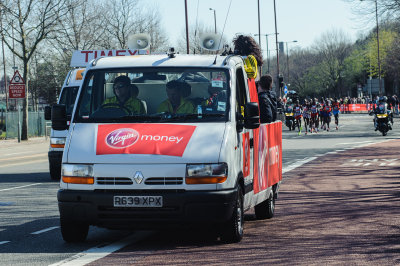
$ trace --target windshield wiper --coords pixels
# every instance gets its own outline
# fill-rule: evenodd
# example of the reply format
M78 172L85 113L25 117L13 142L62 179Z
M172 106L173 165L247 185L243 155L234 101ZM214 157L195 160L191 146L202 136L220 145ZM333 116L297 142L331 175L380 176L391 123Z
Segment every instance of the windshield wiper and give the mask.
M141 121L158 121L162 118L161 116L145 115L136 114L134 115L127 115L117 118L118 119L124 120L124 121L128 120Z

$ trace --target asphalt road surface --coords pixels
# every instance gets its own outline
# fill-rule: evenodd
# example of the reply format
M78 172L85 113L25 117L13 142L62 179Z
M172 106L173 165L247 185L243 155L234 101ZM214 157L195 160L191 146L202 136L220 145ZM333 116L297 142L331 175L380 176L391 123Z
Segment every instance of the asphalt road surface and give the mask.
M56 195L58 183L50 180L47 158L48 142L44 138L32 139L27 142L19 143L13 140L0 141L0 265L122 265L127 264L150 265L205 264L301 264L306 265L337 264L370 265L376 264L389 265L400 264L400 180L398 175L400 167L400 120L396 118L393 130L385 137L374 131L371 117L363 114L341 115L339 130L323 131L316 134L299 135L283 126L283 165L284 179L276 205L275 218L268 220L256 220L252 211L246 214L245 235L241 243L233 244L223 244L202 230L164 232L150 231L114 231L91 227L87 241L80 244L68 244L63 241L60 233Z

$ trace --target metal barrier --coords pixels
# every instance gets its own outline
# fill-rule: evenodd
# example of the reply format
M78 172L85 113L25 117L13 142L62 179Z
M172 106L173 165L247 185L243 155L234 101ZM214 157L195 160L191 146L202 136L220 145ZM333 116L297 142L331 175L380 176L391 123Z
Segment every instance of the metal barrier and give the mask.
M44 119L44 112L28 112L28 137L44 136L46 133L46 123ZM9 111L6 115L6 138L10 139L11 138L18 138L18 127L22 128L22 112L18 113L17 111Z

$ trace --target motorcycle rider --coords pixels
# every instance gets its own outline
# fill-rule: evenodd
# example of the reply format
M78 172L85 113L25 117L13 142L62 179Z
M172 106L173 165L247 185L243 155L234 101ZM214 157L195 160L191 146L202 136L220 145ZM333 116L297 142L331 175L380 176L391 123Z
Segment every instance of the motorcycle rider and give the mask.
M390 122L388 126L389 126L389 129L392 129L393 121L393 115L390 109L388 109L387 101L387 97L385 96L381 97L380 97L378 101L376 106L373 107L374 119L374 123L375 131L377 131L378 130L377 115L378 114L386 113L388 116Z

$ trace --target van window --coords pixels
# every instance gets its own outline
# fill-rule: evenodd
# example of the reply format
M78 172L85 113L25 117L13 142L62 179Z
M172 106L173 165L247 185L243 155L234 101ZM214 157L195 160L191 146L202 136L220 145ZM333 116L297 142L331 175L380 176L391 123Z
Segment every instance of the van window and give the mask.
M170 123L211 122L227 121L229 116L229 98L230 94L228 69L212 68L149 68L145 69L132 68L128 69L91 70L87 73L78 104L75 121L87 123L114 123L139 122L154 123L166 122Z
M66 112L67 116L71 116L74 106L78 90L79 90L79 87L75 86L77 87L64 87L60 96L59 104L64 104L66 107Z

